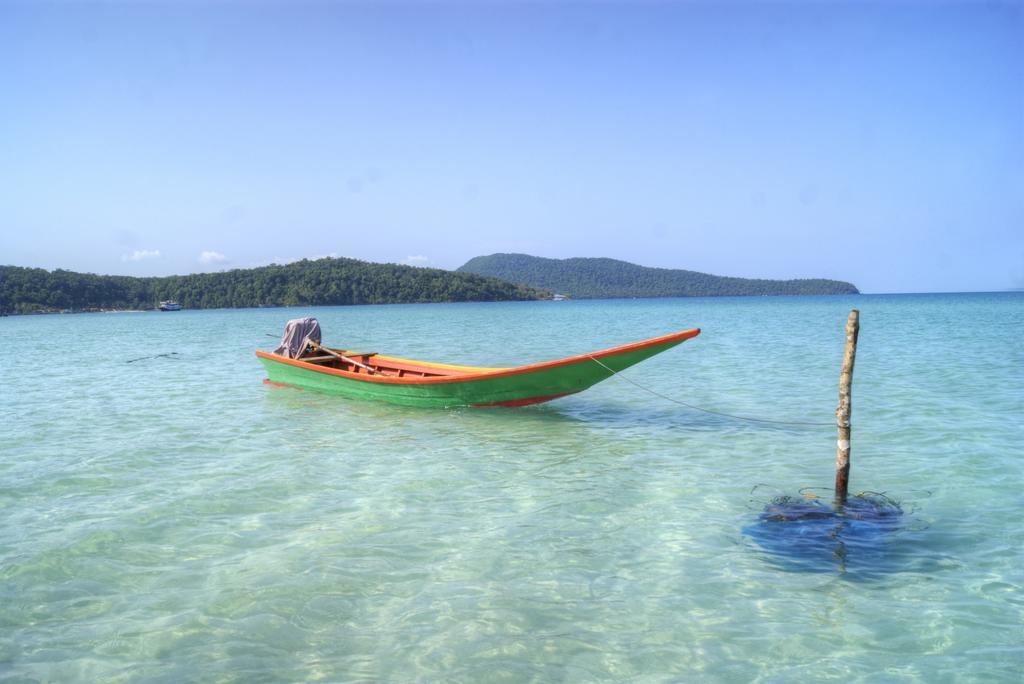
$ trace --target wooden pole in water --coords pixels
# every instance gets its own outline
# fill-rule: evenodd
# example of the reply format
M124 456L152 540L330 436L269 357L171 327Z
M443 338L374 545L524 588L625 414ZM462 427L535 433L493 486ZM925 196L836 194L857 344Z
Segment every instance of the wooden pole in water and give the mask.
M839 383L839 402L836 412L837 428L838 432L836 460L835 499L837 505L842 505L847 501L850 466L851 413L852 405L851 392L857 342L859 331L859 310L852 309L845 327L845 347Z

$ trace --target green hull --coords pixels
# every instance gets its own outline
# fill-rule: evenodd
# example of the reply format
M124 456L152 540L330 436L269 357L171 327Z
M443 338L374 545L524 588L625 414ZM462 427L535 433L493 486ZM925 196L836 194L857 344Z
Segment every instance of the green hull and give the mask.
M546 401L584 390L620 371L681 343L680 333L644 343L548 363L491 372L478 372L419 381L377 381L369 376L336 372L266 354L258 356L268 374L268 381L272 383L361 399L385 401L403 405L439 408L494 405L519 406Z

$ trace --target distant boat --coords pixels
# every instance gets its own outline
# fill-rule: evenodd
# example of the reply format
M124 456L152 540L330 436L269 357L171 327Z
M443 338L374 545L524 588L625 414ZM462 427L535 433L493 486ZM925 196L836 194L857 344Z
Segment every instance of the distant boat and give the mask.
M514 407L540 403L582 391L620 371L698 335L700 329L691 329L631 344L558 360L509 368L483 368L421 362L369 353L332 349L304 342L305 347L296 359L263 351L255 352L269 374L264 383L407 405L429 407L493 406Z
M159 306L159 310L164 311L180 311L182 307L180 304L172 300L168 300L166 301L161 301Z

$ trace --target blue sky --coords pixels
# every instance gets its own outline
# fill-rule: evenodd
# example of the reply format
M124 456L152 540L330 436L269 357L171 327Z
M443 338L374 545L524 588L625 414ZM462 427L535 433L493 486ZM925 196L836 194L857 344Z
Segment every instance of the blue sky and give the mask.
M188 273L327 254L453 268L474 255L515 251L552 257L609 256L648 265L754 277L829 277L849 280L870 292L989 290L1024 286L1024 3L418 3L14 3L0 2L0 263L136 275Z

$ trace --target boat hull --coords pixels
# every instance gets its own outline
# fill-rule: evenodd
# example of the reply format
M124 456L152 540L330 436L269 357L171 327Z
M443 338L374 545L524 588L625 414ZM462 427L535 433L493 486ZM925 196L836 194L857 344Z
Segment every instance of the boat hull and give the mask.
M266 369L269 383L362 399L384 401L403 405L442 408L472 406L523 406L547 401L582 391L620 371L677 345L683 341L699 334L699 330L690 330L638 343L555 361L507 369L469 369L464 373L428 378L399 378L374 376L327 368L263 352L256 353ZM391 357L377 357L383 362Z

